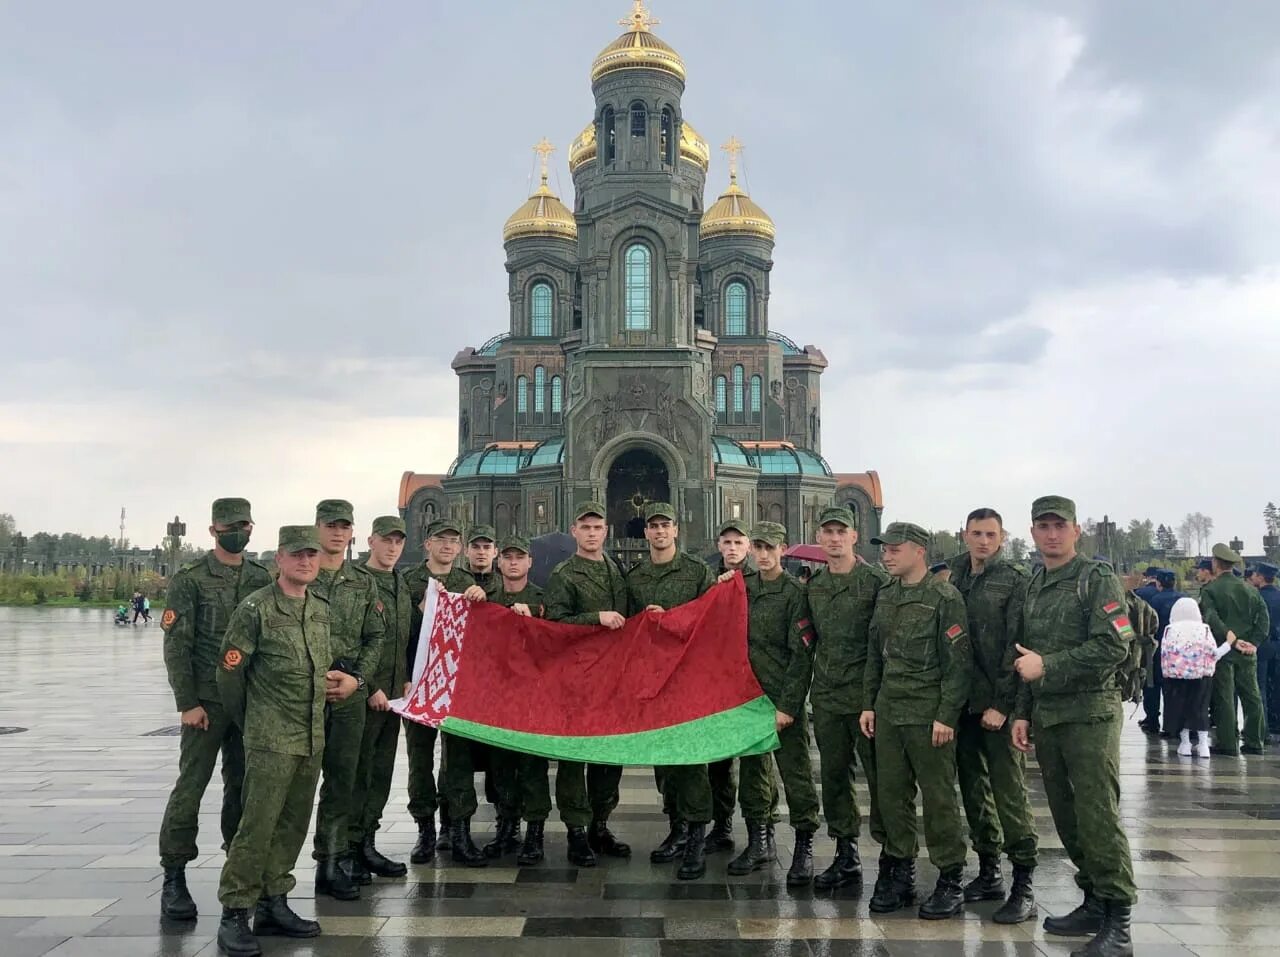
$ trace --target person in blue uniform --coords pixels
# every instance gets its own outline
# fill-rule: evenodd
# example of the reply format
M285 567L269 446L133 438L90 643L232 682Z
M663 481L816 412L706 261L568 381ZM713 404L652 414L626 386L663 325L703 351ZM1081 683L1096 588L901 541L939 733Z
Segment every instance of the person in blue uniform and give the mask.
M1258 649L1258 678L1268 736L1273 740L1280 739L1280 588L1275 584L1280 568L1268 562L1257 562L1255 572L1261 583L1258 590L1266 605L1270 616L1270 639Z

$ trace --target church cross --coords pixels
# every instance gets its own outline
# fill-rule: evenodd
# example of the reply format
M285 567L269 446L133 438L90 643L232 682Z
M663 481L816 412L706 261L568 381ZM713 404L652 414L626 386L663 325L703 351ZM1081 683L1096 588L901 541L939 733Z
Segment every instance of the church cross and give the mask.
M644 0L633 0L633 11L629 17L618 21L619 25L630 28L630 32L649 32L651 27L660 25L661 21L653 17L645 7Z
M720 148L728 155L730 178L732 182L736 182L737 176L737 171L738 157L743 150L743 144L734 136Z
M538 154L540 158L541 168L541 181L544 186L548 183L548 163L550 155L555 152L555 148L551 142L544 136L533 148L534 152Z

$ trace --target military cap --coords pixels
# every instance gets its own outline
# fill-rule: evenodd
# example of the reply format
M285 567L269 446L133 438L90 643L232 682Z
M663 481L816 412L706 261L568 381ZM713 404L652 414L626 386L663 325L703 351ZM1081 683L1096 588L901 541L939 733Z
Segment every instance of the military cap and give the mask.
M604 505L596 501L590 500L579 502L574 510L574 522L588 515L594 515L604 519L607 515L607 511Z
M1032 504L1031 519L1034 521L1046 515L1055 515L1060 518L1074 523L1077 517L1076 506L1073 500L1063 496L1050 495L1037 498Z
M404 520L398 516L388 515L375 518L372 525L372 534L385 537L397 533L406 536L406 526Z
M1211 552L1212 557L1226 563L1234 565L1241 561L1241 556L1227 545L1223 543L1217 543L1212 547Z
M497 541L496 531L491 525L474 525L470 530L467 536L467 543L470 544L477 541L486 540L493 542Z
M1198 570L1213 571L1213 564L1211 559L1207 558L1203 558L1197 562L1195 568Z
M922 527L913 523L903 522L893 522L878 536L871 539L872 545L899 545L909 542L925 547L929 545L931 538L930 533Z
M1244 568L1244 575L1247 577L1251 576L1256 573L1256 566L1252 564L1246 564Z
M1273 564L1266 562L1258 562L1256 566L1256 571L1266 579L1270 580L1275 578L1280 572L1280 568Z
M280 527L278 538L278 550L291 554L306 550L320 551L321 547L318 533L315 525L289 525Z
M531 554L531 545L528 538L516 534L512 534L505 537L499 542L498 548L499 554L508 550L517 550L527 554Z
M354 522L353 507L349 501L338 499L326 499L319 502L316 507L316 524L323 524L340 521Z
M666 518L674 522L678 521L674 507L670 503L662 502L652 502L645 509L644 516L646 522L655 518Z
M1172 587L1176 582L1176 573L1170 569L1157 569L1154 576L1158 582L1166 588Z
M831 506L822 510L819 516L818 525L822 526L830 523L838 523L850 528L856 528L855 520L851 510L846 507L836 506Z
M448 532L452 532L461 536L462 532L461 523L450 519L441 518L434 521L429 524L426 531L426 537L429 538Z
M1155 566L1147 566L1142 573L1144 577L1155 577L1161 569Z
M757 523L752 529L749 537L753 542L760 541L772 546L779 546L785 544L787 540L787 531L784 525L774 522L765 521Z
M211 511L212 525L229 525L241 522L253 523L248 499L231 497L215 499L212 504Z
M738 519L729 519L722 523L717 530L717 538L730 531L735 531L745 537L750 537L751 527L744 520Z
M949 566L947 562L943 561L932 564L929 566L928 571L932 574L936 574L943 571L949 570Z

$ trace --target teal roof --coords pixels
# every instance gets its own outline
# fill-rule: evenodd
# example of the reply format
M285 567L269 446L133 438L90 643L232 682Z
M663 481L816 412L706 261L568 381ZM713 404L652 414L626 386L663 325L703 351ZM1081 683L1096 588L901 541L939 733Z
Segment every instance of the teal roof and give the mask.
M832 472L823 458L812 451L800 448L779 447L773 448L758 449L751 453L754 465L764 474L797 474L831 476Z
M791 339L775 331L771 331L767 334L769 340L777 343L781 346L783 355L804 355L803 350Z
M521 468L532 468L562 464L564 456L564 440L561 436L546 440L537 446L529 453Z
M745 449L734 440L720 436L713 436L713 448L716 464L736 465L746 467L755 467Z
M463 477L481 475L508 475L517 473L525 454L523 449L489 448L467 453L457 459L448 472L450 477Z

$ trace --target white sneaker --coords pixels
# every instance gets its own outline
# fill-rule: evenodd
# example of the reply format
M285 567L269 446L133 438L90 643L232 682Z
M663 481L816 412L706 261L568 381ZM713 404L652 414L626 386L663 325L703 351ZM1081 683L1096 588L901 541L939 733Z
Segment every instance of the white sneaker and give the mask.
M1177 751L1177 755L1189 757L1192 756L1192 747L1189 740L1184 740L1180 742Z
M1210 744L1207 738L1200 738L1196 748L1196 757L1207 759L1211 757Z

